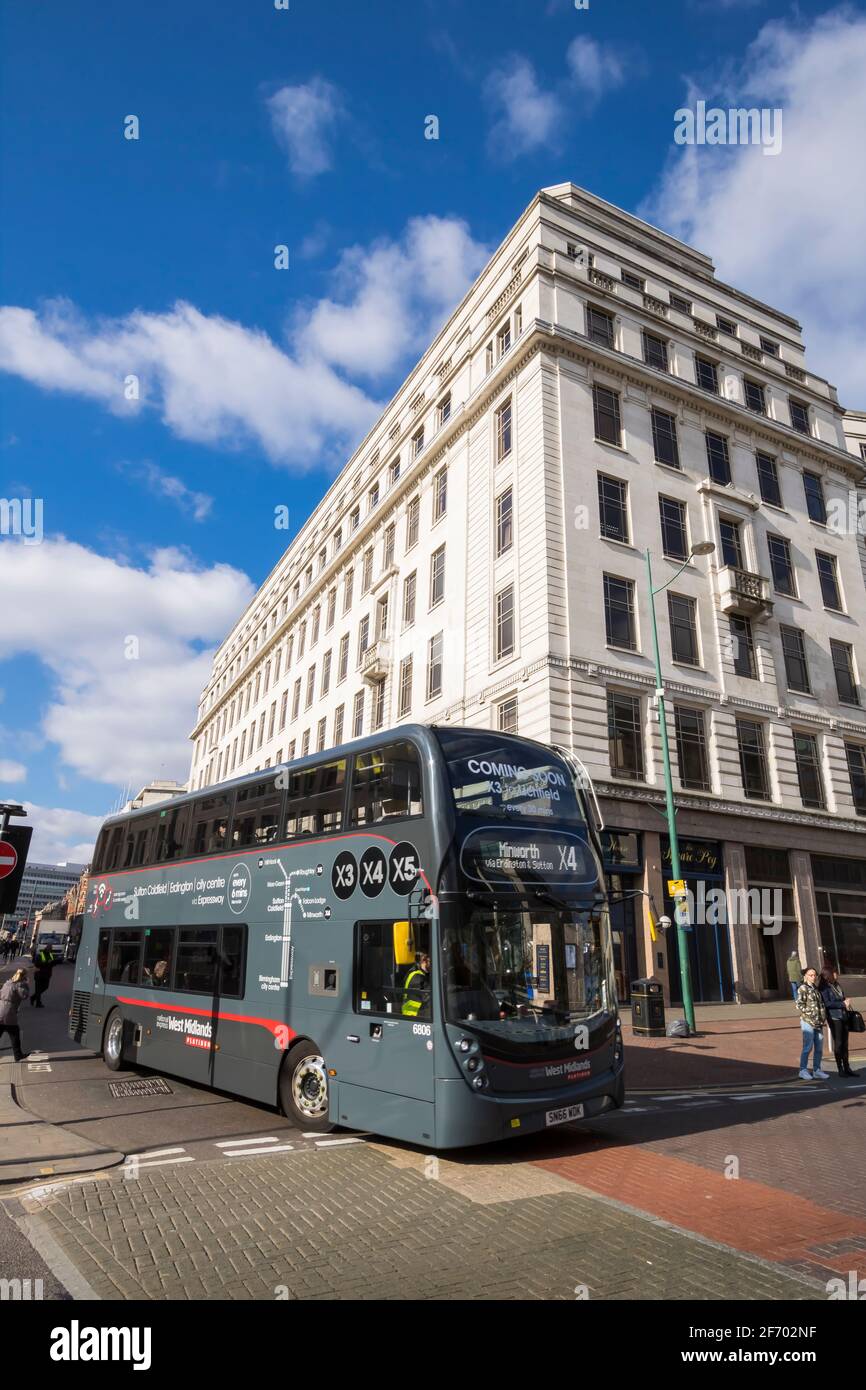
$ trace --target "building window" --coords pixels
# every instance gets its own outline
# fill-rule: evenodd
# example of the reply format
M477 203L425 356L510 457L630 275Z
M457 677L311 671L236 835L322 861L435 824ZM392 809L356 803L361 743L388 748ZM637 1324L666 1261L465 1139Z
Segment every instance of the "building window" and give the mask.
M350 638L347 632L341 639L339 647L338 668L338 684L346 678L348 669L349 646Z
M644 780L643 746L641 720L641 703L639 698L608 691L607 696L609 753L612 776L629 780Z
M709 471L712 481L722 486L731 485L731 473L727 438L712 432L706 432L706 447Z
M840 703L859 706L860 700L854 665L853 646L831 639L830 644L838 698Z
M353 588L354 570L350 569L345 575L344 584L343 607L343 614L348 613L352 605L353 597Z
M593 401L595 436L597 440L622 447L619 394L605 387L593 386Z
M288 703L288 695L289 693L288 688L282 692L280 706L278 728L278 732L282 733L285 727L287 715Z
M395 548L395 526L392 522L386 529L384 534L383 549L383 569L387 570L394 564Z
M388 630L389 606L389 596L387 592L377 601L376 612L376 640L382 640L387 638Z
M299 676L294 683L292 705L292 722L296 721L298 717L300 707L301 685L301 679Z
M413 657L410 655L403 659L400 666L399 685L399 694L398 717L405 718L410 712L412 701Z
M350 529L353 533L358 528L360 521L360 509L355 506L350 515Z
M769 776L764 741L763 725L755 721L737 718L736 724L739 758L743 788L747 799L770 800Z
M510 320L506 320L504 325L497 335L497 358L501 359L511 346L511 329Z
M756 463L760 494L763 501L777 507L782 507L781 493L776 460L765 453L756 452Z
M430 592L429 605L431 609L444 599L445 591L445 546L443 545L436 550L431 557L430 566Z
M643 350L645 363L663 372L668 372L669 368L668 353L668 344L662 339L644 330L643 335Z
M653 407L651 412L654 453L655 460L670 467L680 469L680 462L675 417L669 413Z
M691 315L692 311L692 302L688 299L672 292L669 292L669 302L672 308L687 315Z
M710 360L696 356L695 363L696 382L699 387L714 394L718 395L718 373L717 364Z
M634 607L634 585L633 581L605 574L603 578L604 602L607 645L629 650L637 650L636 625Z
M311 648L316 645L319 635L321 616L321 606L317 605L313 612L311 632Z
M404 629L414 624L415 618L417 572L414 571L404 579L403 594L403 603L402 620Z
M451 414L451 394L447 393L439 402L437 410L437 417L439 427L443 426L448 420Z
M822 480L820 476L810 472L803 472L804 489L808 514L810 519L815 522L826 525L827 515Z
M371 689L371 731L377 731L383 727L385 715L385 678L373 682Z
M803 633L797 628L781 625L780 630L788 691L810 694L811 689Z
M614 348L614 321L611 315L590 305L587 309L587 326L588 336L591 341L612 349Z
M518 700L516 695L499 702L495 707L496 728L500 731L512 734L518 733Z
M716 314L716 325L718 330L730 336L737 336L737 326L735 322L724 316Z
M365 653L369 646L369 638L370 620L367 614L361 620L359 627L358 637L357 660L357 664L360 668Z
M334 727L333 736L335 746L341 744L343 737L344 714L345 706L341 704L335 711L334 718Z
M675 705L674 709L676 738L680 783L684 789L710 791L711 787L704 714L701 710Z
M317 729L317 751L323 751L325 747L326 729L326 720L323 716L318 722Z
M329 689L330 681L332 658L332 654L330 650L324 654L322 662L321 685L321 696L327 695Z
M342 547L342 529L337 527L333 540L333 552L335 556L338 553Z
M440 632L429 639L428 646L427 675L427 700L437 697L442 694L443 672L443 634Z
M433 519L434 523L446 514L447 506L447 468L442 467L434 477L433 490Z
M823 809L826 804L825 794L816 738L809 734L794 732L793 739L797 774L801 798L804 808Z
M771 356L775 357L779 357L779 345L774 341L761 335L760 340L760 346L762 351Z
M845 749L852 794L855 810L858 815L866 816L866 747L845 743Z
M401 468L400 460L399 456L393 460L389 466L389 482L392 486L399 480Z
M791 422L792 427L799 432L806 435L811 435L808 406L792 398L789 398L789 406Z
M744 570L741 523L728 518L720 517L719 522L722 561L724 565Z
M511 584L497 593L495 600L495 657L497 661L514 653L515 644L514 590Z
M310 730L306 730L302 737L301 743L300 756L304 757L308 755L310 750Z
M629 530L627 504L627 483L599 473L598 478L598 499L601 537L625 543L629 542Z
M368 495L368 510L372 512L378 504L379 500L379 485L377 481L369 490Z
M787 540L776 535L768 534L767 541L771 571L776 592L787 596L796 597L795 577L790 555L790 546Z
M407 506L406 533L406 551L411 550L418 541L420 513L420 497L414 496Z
M332 588L328 595L326 619L326 631L330 631L335 621L337 594L336 588Z
M412 437L412 454L413 458L417 458L423 450L424 444L424 430L422 426Z
M354 698L353 709L353 737L358 738L363 735L364 711L364 690L360 689L356 694Z
M696 600L689 597L668 592L668 601L672 656L674 662L695 666L701 665L698 641L696 613Z
M494 347L492 339L486 346L485 353L485 369L488 374L492 371L494 363Z
M512 404L510 400L498 409L495 415L495 435L496 461L500 462L511 454L512 446Z
M838 581L837 562L834 556L816 551L816 559L822 597L825 608L837 611L842 611L842 601Z
M313 665L308 669L305 698L305 710L309 709L313 702L315 682L316 667Z
M374 557L373 548L371 547L366 550L363 558L362 575L361 594L365 595L371 587L373 575L373 563Z
M664 555L669 558L684 561L689 553L686 522L686 507L684 503L659 495L659 506L662 546Z
M765 389L763 385L749 379L744 379L745 404L749 410L762 415L766 415Z
M622 269L621 274L622 283L627 286L637 291L643 292L645 284L644 279L629 271Z
M513 542L513 490L509 487L495 499L495 550L496 558L500 558L504 554L511 549Z

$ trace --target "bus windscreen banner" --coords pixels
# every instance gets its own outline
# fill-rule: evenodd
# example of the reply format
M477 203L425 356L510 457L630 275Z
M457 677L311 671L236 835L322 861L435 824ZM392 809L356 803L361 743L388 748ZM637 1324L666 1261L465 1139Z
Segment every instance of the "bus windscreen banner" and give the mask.
M445 756L457 811L467 813L495 813L511 819L555 819L560 822L581 818L571 775L565 763L552 753L548 755L538 746L515 739L502 740L488 734L468 735L462 731L449 732L437 731Z
M595 862L586 841L572 832L514 830L494 826L470 831L463 842L461 850L461 869L466 876L484 884L491 889L534 887L564 889L578 891L597 886L598 877Z

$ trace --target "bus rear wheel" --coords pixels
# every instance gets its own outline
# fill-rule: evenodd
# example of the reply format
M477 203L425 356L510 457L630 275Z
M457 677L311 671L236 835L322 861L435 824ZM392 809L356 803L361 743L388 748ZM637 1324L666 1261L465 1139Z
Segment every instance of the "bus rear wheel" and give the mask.
M109 1017L103 1036L102 1056L105 1064L111 1071L118 1071L123 1063L123 1045L124 1023L123 1016L119 1010L114 1010Z
M291 1049L284 1061L279 1080L279 1095L282 1112L302 1130L319 1133L328 1133L336 1127L328 1120L329 1096L327 1068L317 1046L311 1042L303 1042Z

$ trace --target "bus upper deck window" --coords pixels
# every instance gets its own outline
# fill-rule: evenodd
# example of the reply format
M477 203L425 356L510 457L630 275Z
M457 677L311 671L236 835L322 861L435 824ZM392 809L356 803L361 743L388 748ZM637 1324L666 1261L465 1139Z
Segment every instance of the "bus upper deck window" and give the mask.
M193 808L191 834L191 853L195 855L213 853L228 848L229 840L230 806L229 798L225 793L200 799L195 802Z
M351 823L355 825L369 824L393 818L419 815L422 811L421 776L418 753L415 747L406 741L356 755L353 774L351 798Z
M344 795L346 772L346 758L333 761L291 773L287 798L285 839L290 839L342 830Z
M232 834L233 848L254 847L267 844L276 839L278 833L282 796L272 779L241 788L237 792Z

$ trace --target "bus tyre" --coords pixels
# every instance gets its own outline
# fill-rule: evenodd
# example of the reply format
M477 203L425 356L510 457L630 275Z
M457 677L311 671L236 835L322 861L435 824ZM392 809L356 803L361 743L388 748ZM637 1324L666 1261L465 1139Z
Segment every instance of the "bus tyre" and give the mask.
M112 1071L118 1071L123 1064L123 1053L124 1021L121 1012L115 1009L109 1017L104 1031L102 1053L105 1065Z
M327 1071L324 1060L315 1044L308 1041L298 1044L290 1050L284 1061L279 1077L279 1096L282 1113L303 1131L325 1133L332 1131L336 1127L328 1120L329 1092Z

